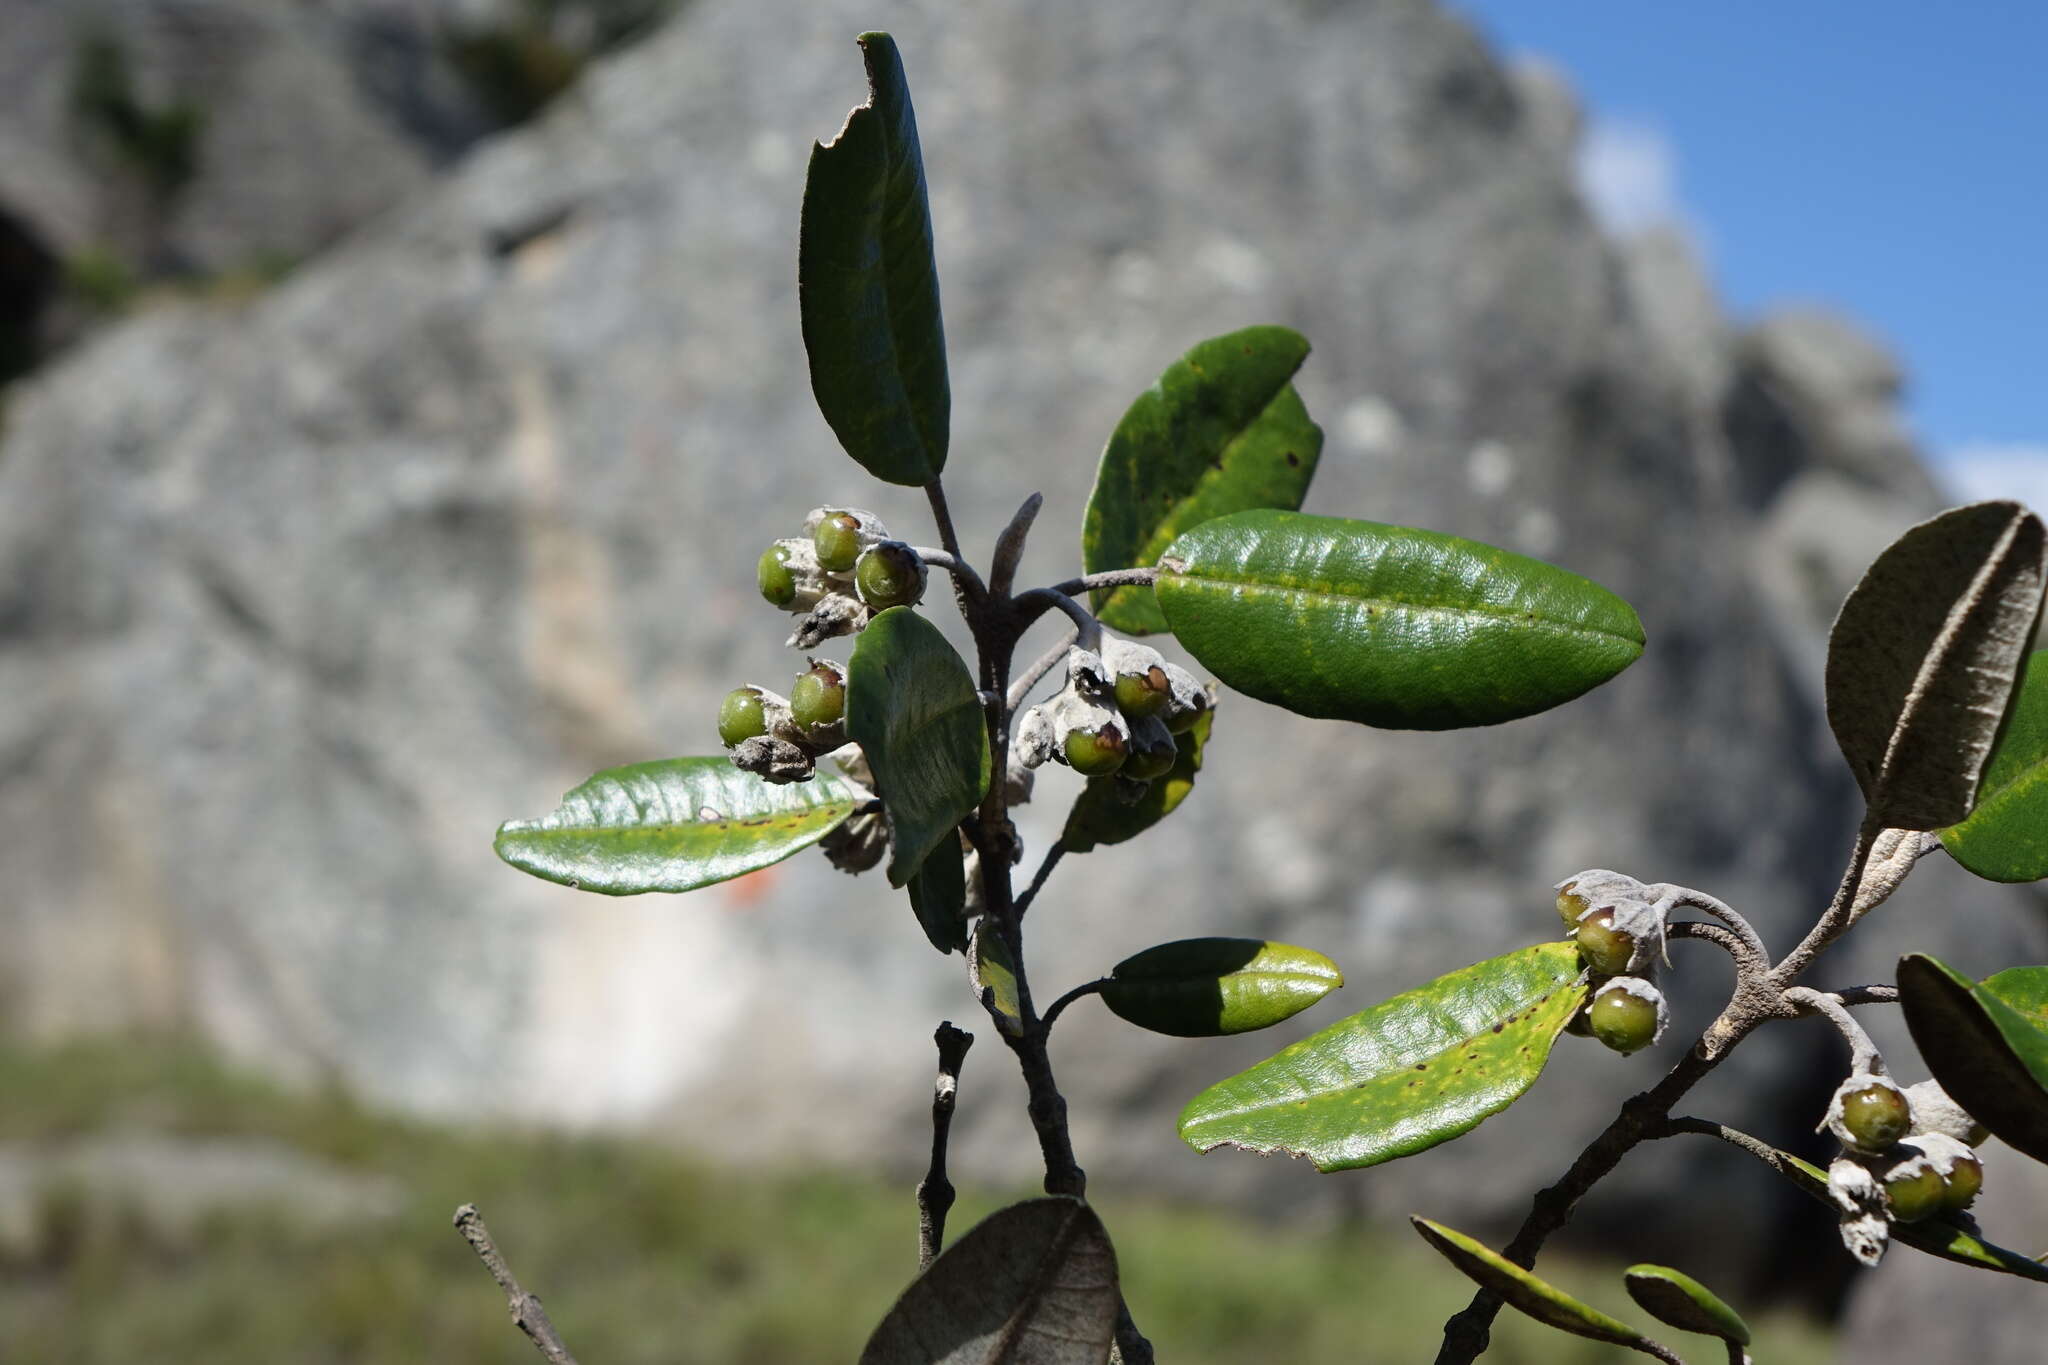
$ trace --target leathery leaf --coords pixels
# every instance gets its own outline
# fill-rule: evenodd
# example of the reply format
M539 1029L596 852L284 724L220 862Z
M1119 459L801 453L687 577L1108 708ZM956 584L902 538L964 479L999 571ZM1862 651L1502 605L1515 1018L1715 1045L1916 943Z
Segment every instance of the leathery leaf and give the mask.
M1976 805L1966 820L1940 831L1943 844L1956 861L1980 877L2003 882L2025 882L2048 878L2048 651L2036 651L2025 664L2004 732L1993 748L1978 789Z
M1332 960L1314 950L1258 940L1220 937L1183 940L1155 946L1120 962L1101 991L1105 1004L1122 1019L1155 1032L1181 1037L1213 1037L1246 1032L1274 1025L1313 1005L1344 982L1340 971Z
M776 785L739 770L723 756L668 759L601 771L565 795L558 809L537 820L506 822L497 833L494 849L504 861L537 877L589 891L613 895L694 890L769 866L815 843L853 813L861 794L843 779L821 771L806 783Z
M1667 1361L1677 1361L1675 1356L1638 1331L1567 1294L1470 1237L1438 1223L1417 1216L1410 1219L1420 1234L1460 1271L1522 1313L1558 1330L1634 1349Z
M1955 1102L2006 1143L2038 1160L2048 1161L2048 967L2018 967L1976 983L1929 955L1911 954L1901 958L1897 977L1902 1013L1930 1071Z
M1738 1313L1699 1282L1669 1267L1641 1264L1629 1267L1623 1274L1628 1293L1642 1308L1663 1323L1693 1333L1716 1336L1742 1347L1751 1341L1751 1331Z
M1180 1136L1200 1152L1228 1144L1258 1153L1304 1156L1325 1172L1370 1166L1423 1151L1462 1134L1511 1103L1537 1079L1559 1032L1587 997L1577 947L1571 941L1536 945L1464 968L1341 1021L1195 1096L1180 1116Z
M1646 638L1634 609L1610 591L1565 570L1497 547L1425 530L1273 510L1256 510L1215 518L1182 534L1161 557L1154 592L1171 630L1196 659L1229 687L1307 716L1349 720L1386 728L1443 729L1502 723L1557 706L1608 680L1640 656Z

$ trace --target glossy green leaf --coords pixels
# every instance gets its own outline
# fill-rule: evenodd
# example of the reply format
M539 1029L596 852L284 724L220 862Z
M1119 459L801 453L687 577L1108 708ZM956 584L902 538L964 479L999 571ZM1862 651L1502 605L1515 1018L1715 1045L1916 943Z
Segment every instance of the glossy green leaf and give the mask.
M1313 1005L1344 982L1340 970L1327 956L1309 949L1251 939L1217 937L1182 940L1155 946L1118 963L1101 993L1106 1005L1122 1019L1152 1031L1180 1037L1213 1037L1261 1029L1276 1024Z
M1977 984L1931 956L1911 953L1900 960L1897 979L1902 1013L1929 1069L1953 1100L2003 1141L2038 1160L2048 1161L2048 967L2012 968Z
M1023 1033L1020 999L1013 960L1001 936L987 917L975 922L968 949L970 964L970 983L985 1005L995 1010L1002 1029L1016 1037Z
M1538 1078L1556 1036L1587 996L1577 946L1568 941L1537 945L1466 967L1339 1022L1195 1096L1180 1116L1180 1136L1201 1152L1227 1144L1263 1154L1306 1156L1323 1172L1370 1166L1426 1150L1468 1131L1518 1098Z
M904 1292L868 1341L859 1365L1098 1365L1109 1358L1121 1298L1114 1249L1097 1215L1078 1198L1048 1197L1013 1205L990 1216L949 1247Z
M962 952L967 945L966 893L963 852L958 837L952 840L942 840L925 859L917 874L910 879L907 888L915 916L932 946L942 953Z
M1518 1311L1561 1331L1626 1347L1672 1362L1676 1357L1640 1332L1576 1299L1470 1237L1431 1220L1412 1215L1411 1221L1419 1233L1460 1271Z
M2017 502L1986 502L1950 510L1907 531L1878 557L1845 602L1830 634L1825 677L1827 718L1875 821L1883 827L1925 831L1955 824L1969 815L2041 606L2048 569L2042 522Z
M1172 770L1149 784L1147 790L1136 802L1125 802L1118 792L1114 778L1090 778L1070 812L1059 842L1071 853L1086 853L1101 845L1113 845L1135 837L1173 812L1189 795L1202 764L1205 747L1213 727L1214 710L1204 712L1189 729L1175 736L1177 758Z
M1214 519L1180 536L1162 557L1155 593L1173 632L1200 663L1230 687L1302 714L1393 728L1442 729L1506 722L1562 704L1614 676L1640 656L1645 640L1639 619L1625 601L1578 575L1511 552L1435 532L1264 509Z
M991 763L984 719L972 674L942 634L913 609L899 606L876 615L859 636L847 669L846 736L860 746L874 775L890 829L891 853L887 874L890 885L905 886L931 852L977 807L989 783Z
M1704 1286L1673 1268L1639 1263L1624 1272L1625 1287L1638 1305L1662 1322L1679 1330L1718 1337L1744 1347L1751 1342L1751 1331L1738 1313Z
M1289 381L1309 354L1307 339L1280 326L1255 326L1202 342L1168 367L1156 384L1130 406L1104 450L1083 526L1083 563L1088 572L1152 565L1179 534L1213 517L1251 508L1299 508L1319 458L1323 438ZM1107 627L1135 634L1166 630L1166 622L1148 588L1127 587L1095 594L1094 609Z
M539 877L576 888L614 895L694 890L769 866L813 844L848 817L863 798L842 778L821 772L805 783L777 785L737 769L722 756L663 760L602 771L566 794L558 808L538 820L506 822L498 831L494 848L503 861Z
M813 148L801 212L798 282L802 332L818 407L848 453L876 478L902 485L923 485L938 477L947 455L950 397L930 213L914 112L895 42L885 33L860 36L870 89L868 103L854 109L835 141Z
M1941 1215L1915 1223L1891 1223L1891 1239L1938 1258L1964 1265L2048 1283L2048 1264L1985 1241ZM1750 1152L1832 1211L1835 1206L1829 1194L1825 1171L1788 1153L1756 1143L1769 1152L1768 1158L1755 1151Z
M2025 882L2048 878L2048 651L2038 651L2025 664L2004 731L1994 746L1982 777L1974 809L1965 821L1940 831L1943 843L1955 860L1980 877L2003 882Z

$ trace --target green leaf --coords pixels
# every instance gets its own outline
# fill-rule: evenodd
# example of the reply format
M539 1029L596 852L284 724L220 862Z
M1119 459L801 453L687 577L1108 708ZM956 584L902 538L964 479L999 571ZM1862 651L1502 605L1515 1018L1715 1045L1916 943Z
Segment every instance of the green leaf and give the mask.
M801 213L798 278L802 332L818 407L848 453L877 479L917 487L938 478L947 456L950 396L931 223L915 116L896 45L886 33L860 36L870 89L868 103L854 109L834 142L813 147Z
M990 782L991 761L983 714L972 675L944 636L912 608L898 607L877 614L859 636L848 667L845 734L861 748L874 775L889 826L892 848L887 877L892 886L905 886L931 852L977 807Z
M966 895L963 852L957 837L950 841L942 840L925 859L918 872L906 885L914 913L931 945L943 954L965 951L967 943Z
M1150 566L1180 533L1217 516L1253 508L1299 508L1319 458L1323 436L1289 382L1309 353L1307 339L1280 326L1255 326L1201 342L1167 368L1155 385L1131 404L1104 450L1083 526L1083 563L1088 572ZM1095 613L1110 628L1134 634L1162 631L1168 627L1149 589L1127 587L1094 594Z
M1966 820L1941 831L1942 842L1955 860L1980 877L2003 882L2025 882L2048 878L2048 661L2048 651L2038 651L2022 667L2022 674L2004 732L1994 747L1983 773L1974 809Z
M1013 1036L1021 1036L1023 1029L1020 999L1013 960L1000 934L985 916L976 922L968 947L971 987L998 1016L999 1025Z
M1375 523L1260 509L1211 520L1180 536L1162 557L1155 593L1172 631L1203 665L1230 687L1305 715L1350 720L1388 728L1443 729L1505 722L1556 706L1611 678L1639 656L1645 643L1641 623L1626 602L1588 580L1527 557L1448 535Z
M2048 570L2042 522L2017 502L1986 502L1950 510L1909 530L1881 554L1845 601L1830 636L1825 674L1827 718L1878 826L1931 831L1968 817L2041 605Z
M1751 1342L1751 1331L1741 1316L1703 1285L1673 1268L1641 1263L1628 1268L1624 1274L1625 1287L1636 1303L1658 1320L1679 1330L1718 1337L1744 1347Z
M1314 950L1258 940L1216 937L1182 940L1152 947L1118 963L1101 993L1109 1009L1127 1021L1155 1032L1182 1037L1212 1037L1251 1031L1274 1025L1313 1005L1344 982L1336 963Z
M1203 761L1204 750L1214 724L1214 710L1204 711L1189 729L1175 736L1178 758L1166 775L1153 780L1138 801L1126 803L1119 794L1114 778L1090 778L1070 812L1059 841L1069 853L1086 853L1102 845L1112 845L1131 839L1172 813L1189 796Z
M1890 1238L1931 1256L1965 1265L2048 1283L2048 1264L1983 1240L1941 1215L1915 1223L1891 1223ZM1757 1147L1770 1153L1750 1152L1830 1210L1835 1208L1823 1170L1797 1157L1749 1138Z
M1048 1197L1013 1205L990 1216L949 1247L903 1293L866 1344L859 1365L1077 1365L1108 1360L1121 1301L1115 1253L1098 1216L1078 1198Z
M1323 1172L1370 1166L1425 1150L1463 1134L1522 1095L1539 1075L1557 1035L1588 994L1574 942L1540 944L1463 968L1333 1025L1195 1096L1180 1116L1180 1136L1201 1152L1227 1143L1261 1154L1305 1155Z
M805 783L777 785L735 768L725 756L654 761L600 772L565 795L559 808L538 820L506 822L497 833L494 849L502 860L532 875L573 887L613 895L694 890L769 866L816 842L850 815L863 798L842 778L821 772Z
M2037 1160L2048 1161L2048 1044L2048 967L2013 967L1977 984L1931 956L1911 953L1900 960L1897 979L1902 1013L1929 1069L1955 1102L2003 1141Z
M1431 1220L1412 1215L1411 1221L1419 1233L1460 1271L1515 1309L1545 1324L1568 1333L1623 1346L1669 1361L1677 1359L1661 1346L1625 1324L1577 1300L1470 1237Z

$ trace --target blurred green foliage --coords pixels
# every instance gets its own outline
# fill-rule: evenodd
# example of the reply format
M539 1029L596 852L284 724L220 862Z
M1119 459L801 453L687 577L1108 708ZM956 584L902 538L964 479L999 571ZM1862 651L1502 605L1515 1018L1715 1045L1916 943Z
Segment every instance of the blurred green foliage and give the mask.
M335 1165L390 1176L403 1191L402 1212L334 1232L309 1232L280 1208L216 1215L194 1242L171 1244L76 1188L45 1197L33 1248L0 1265L0 1335L10 1358L56 1365L129 1365L138 1360L235 1365L414 1365L421 1361L526 1365L533 1349L508 1322L502 1297L449 1224L458 1203L475 1199L522 1282L541 1296L572 1349L593 1365L806 1364L849 1360L916 1268L911 1183L837 1172L722 1168L641 1142L507 1129L463 1132L373 1114L337 1092L288 1095L181 1047L105 1044L38 1053L0 1048L0 1156L89 1134L138 1129L188 1136L268 1136ZM1180 1365L1267 1360L1415 1361L1433 1354L1441 1322L1468 1293L1406 1230L1269 1228L1235 1214L1126 1202L1109 1206L1133 1308L1167 1360ZM1489 1361L1578 1365L1635 1357L1512 1318L1499 1323ZM1825 1335L1808 1325L1764 1318L1756 1355L1777 1365L1817 1365L1829 1357ZM1624 1311L1617 1267L1560 1262L1552 1271ZM949 1226L955 1237L1002 1203L1034 1192L966 1190Z
M524 122L577 80L590 60L647 32L673 11L678 0L523 0L507 16L490 22L453 25L442 36L442 52L489 112L504 127Z
M74 53L70 97L72 114L82 129L102 141L161 198L168 199L196 174L205 115L196 103L175 99L156 104L146 101L138 91L125 48L111 35L96 33L81 38Z

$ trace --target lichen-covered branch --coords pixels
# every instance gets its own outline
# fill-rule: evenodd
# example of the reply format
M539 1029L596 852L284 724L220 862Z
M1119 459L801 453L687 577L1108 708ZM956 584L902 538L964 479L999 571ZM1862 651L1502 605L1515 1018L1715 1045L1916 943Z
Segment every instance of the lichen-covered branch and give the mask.
M456 1228L482 1261L506 1296L511 1318L551 1365L578 1365L559 1336L538 1297L524 1290L497 1248L475 1204L464 1204L456 1211L453 1221Z

